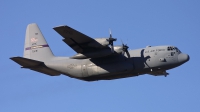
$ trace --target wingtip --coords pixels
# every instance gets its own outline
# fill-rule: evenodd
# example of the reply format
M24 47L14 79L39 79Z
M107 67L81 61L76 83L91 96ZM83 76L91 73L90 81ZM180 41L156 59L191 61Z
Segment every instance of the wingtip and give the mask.
M13 60L14 61L16 59L23 58L19 56L15 56L17 57L10 57L9 59Z
M10 57L9 59L13 60L14 59L17 57Z
M63 27L69 27L66 25L60 25L52 28L55 29Z

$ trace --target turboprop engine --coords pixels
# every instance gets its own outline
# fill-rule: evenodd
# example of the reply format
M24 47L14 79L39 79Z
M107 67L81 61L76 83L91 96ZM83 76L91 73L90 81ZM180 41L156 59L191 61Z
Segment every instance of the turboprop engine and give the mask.
M113 42L117 40L116 38L112 38L111 30L110 32L110 37L108 38L97 38L96 37L95 42L92 42L88 43L88 47L89 46L97 48L100 48L98 44L95 43L97 42L106 48L99 50L91 52L79 53L69 58L76 59L80 59L95 58L104 57L110 55L120 54L124 55L126 53L128 58L130 58L130 53L129 55L128 49L129 47L122 42L122 46L115 46L114 47ZM109 48L106 46L110 45L110 48Z
M76 59L81 59L94 58L98 58L107 56L112 55L120 54L124 55L126 53L128 58L130 58L130 53L129 55L128 48L130 48L126 45L122 44L122 46L114 46L113 49L114 49L112 52L111 48L108 48L96 51L95 53L95 51L86 53L79 53L69 58Z

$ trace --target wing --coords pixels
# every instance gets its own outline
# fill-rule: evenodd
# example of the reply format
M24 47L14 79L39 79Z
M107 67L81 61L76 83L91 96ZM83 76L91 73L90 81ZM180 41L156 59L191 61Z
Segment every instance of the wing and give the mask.
M68 45L75 51L78 53L83 53L95 51L105 48L106 47L102 45L92 38L86 35L81 33L81 32L75 30L68 26L60 26L52 28L64 38L63 41Z

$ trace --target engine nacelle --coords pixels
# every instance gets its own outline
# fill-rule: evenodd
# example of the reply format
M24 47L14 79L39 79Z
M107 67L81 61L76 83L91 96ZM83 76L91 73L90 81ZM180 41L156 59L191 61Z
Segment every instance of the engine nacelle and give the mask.
M101 46L105 47L109 45L109 41L107 39L109 38L97 38L93 40L96 40L94 41L89 43L88 46L99 48L103 47ZM97 45L97 43L98 43L98 44Z
M93 58L97 58L106 56L111 55L116 55L116 52L118 54L122 54L123 51L122 48L123 50L122 46L114 46L114 53L112 52L110 48L108 48L96 51L85 53L79 53L69 58L76 59L84 59Z
M112 54L111 50L109 49L104 49L96 51L95 51L82 54L83 53L79 53L69 58L76 59L81 59L94 58L102 57L107 56Z

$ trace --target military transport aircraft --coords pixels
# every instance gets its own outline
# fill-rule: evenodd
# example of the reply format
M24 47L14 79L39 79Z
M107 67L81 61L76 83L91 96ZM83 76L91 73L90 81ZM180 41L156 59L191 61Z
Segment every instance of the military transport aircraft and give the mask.
M43 73L52 76L58 76L61 74L74 78L87 81L105 80L109 80L129 77L138 76L144 74L148 74L156 76L166 76L169 74L165 71L177 67L181 65L189 60L189 55L183 53L176 47L171 45L163 46L153 46L155 47L148 46L145 48L133 50L128 50L128 46L122 43L122 46L114 46L112 43L118 39L112 37L111 32L110 33L110 37L106 38L98 38L94 39L90 37L75 30L68 26L60 26L52 28L63 37L63 41L75 51L78 53L73 56L69 57L58 57L54 56L51 50L39 28L36 23L32 23L27 26L25 40L24 53L23 57L14 57L10 58L24 68Z

